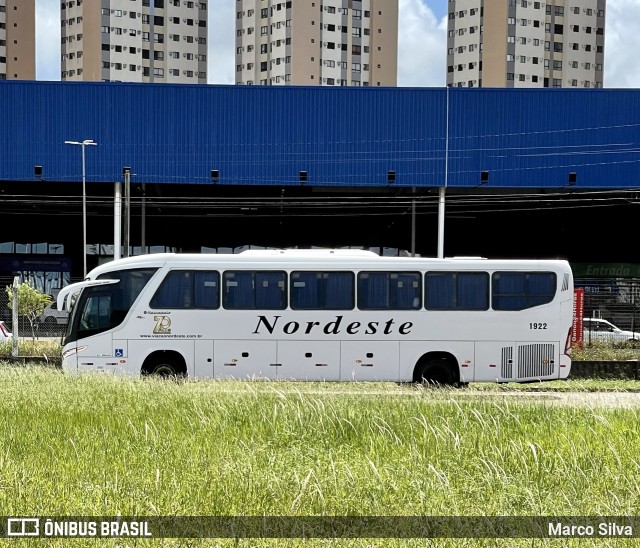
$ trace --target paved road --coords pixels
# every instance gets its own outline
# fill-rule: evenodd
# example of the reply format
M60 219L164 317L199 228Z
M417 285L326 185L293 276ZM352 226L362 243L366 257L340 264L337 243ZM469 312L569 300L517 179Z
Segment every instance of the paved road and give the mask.
M615 408L640 408L640 392L543 392L524 392L514 391L479 392L463 391L456 393L456 397L475 399L476 398L501 398L517 400L518 402L529 401L533 403L547 403L568 406L594 408L602 407Z

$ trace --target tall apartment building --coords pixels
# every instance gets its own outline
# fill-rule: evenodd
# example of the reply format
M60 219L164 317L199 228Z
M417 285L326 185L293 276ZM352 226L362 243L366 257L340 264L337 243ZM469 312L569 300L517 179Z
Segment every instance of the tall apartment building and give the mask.
M573 87L584 88L603 87L604 37L606 0L548 0L544 2L525 0L449 0L447 75L447 85L463 87Z
M61 2L61 80L179 83L207 83L207 1L164 0L70 0Z
M398 0L295 0L236 0L236 84L289 85L379 86L397 86Z
M29 80L35 80L36 76L35 45L35 0L0 0L0 80L10 79Z

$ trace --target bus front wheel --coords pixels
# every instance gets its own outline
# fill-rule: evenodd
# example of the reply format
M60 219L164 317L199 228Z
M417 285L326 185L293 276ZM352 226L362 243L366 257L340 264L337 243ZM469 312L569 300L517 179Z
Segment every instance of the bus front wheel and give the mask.
M181 366L179 360L172 356L156 355L158 356L151 357L145 364L142 370L142 376L152 376L164 378L182 378L186 376L185 368Z

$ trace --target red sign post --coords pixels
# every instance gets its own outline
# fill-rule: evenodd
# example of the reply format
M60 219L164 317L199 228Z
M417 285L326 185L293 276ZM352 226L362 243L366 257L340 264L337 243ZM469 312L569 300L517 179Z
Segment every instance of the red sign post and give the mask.
M574 292L573 319L573 324L571 345L574 347L583 348L584 345L583 332L584 296L584 289L576 288Z

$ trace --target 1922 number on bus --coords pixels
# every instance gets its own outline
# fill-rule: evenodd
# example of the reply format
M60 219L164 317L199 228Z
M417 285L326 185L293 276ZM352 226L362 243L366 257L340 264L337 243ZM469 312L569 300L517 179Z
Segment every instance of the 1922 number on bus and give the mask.
M546 330L547 328L547 323L534 322L536 323L531 323L529 324L529 328L533 330Z

